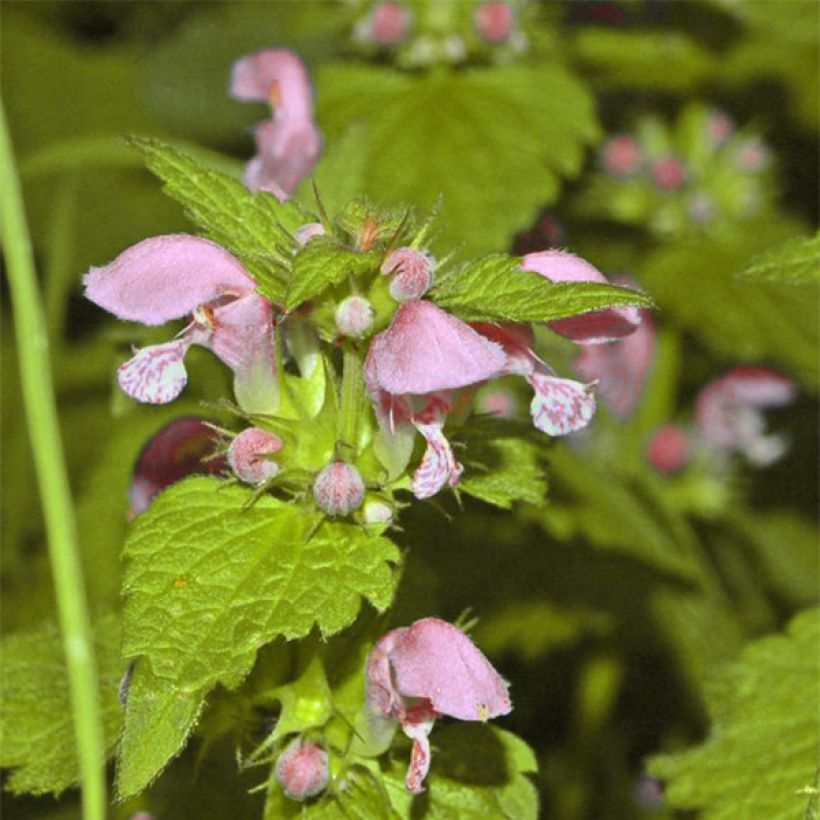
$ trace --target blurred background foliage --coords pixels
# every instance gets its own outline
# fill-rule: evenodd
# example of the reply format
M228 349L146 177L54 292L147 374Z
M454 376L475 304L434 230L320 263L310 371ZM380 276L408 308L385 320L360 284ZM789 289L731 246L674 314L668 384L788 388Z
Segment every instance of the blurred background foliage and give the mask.
M409 552L392 624L432 614L454 621L466 608L478 619L475 638L511 682L516 708L506 724L537 751L543 815L553 818L679 816L644 770L646 756L699 742L708 732L706 680L753 639L782 628L796 611L818 602L817 467L818 296L816 246L807 266L816 272L789 282L748 267L790 239L812 236L818 225L818 6L812 2L529 2L518 9L528 47L495 63L480 53L476 65L401 65L388 52L367 53L350 33L369 10L365 2L7 2L2 19L2 92L18 157L52 341L53 363L92 612L97 616L119 609L120 563L132 467L147 438L171 418L195 412L226 422L215 402L228 388L226 374L203 351L192 351L187 398L164 409L136 405L113 389L115 368L130 344L153 339L149 330L119 327L81 299L81 274L146 236L191 229L179 207L166 197L121 136L140 133L199 147L237 175L253 150L251 128L264 110L231 100L226 92L232 61L258 48L284 45L298 52L311 69L325 151L314 176L331 204L360 193L428 208L443 194L436 250L469 253L569 247L609 274L628 274L658 300L659 348L637 412L626 420L603 408L587 437L544 447L549 487L544 505L519 504L511 514L466 498L407 509L397 539ZM792 443L782 461L764 469L695 459L680 474L660 475L644 457L653 430L667 422L691 423L694 398L704 384L737 363L774 366L799 384L798 401L769 415L770 424ZM666 195L607 173L600 150L611 135L640 132L693 167L699 148L686 123L714 106L724 110L739 130L766 143L767 168L750 215L692 219L680 191ZM5 634L24 632L53 619L54 605L37 495L17 383L11 319L3 292L2 628ZM168 816L240 816L243 797L229 748L199 761L190 749L151 792ZM4 797L9 816L75 816L71 792L61 802ZM570 365L575 352L552 339L550 360ZM736 175L706 175L716 186L736 184ZM473 5L452 1L452 14L468 15ZM658 230L659 209L672 213Z

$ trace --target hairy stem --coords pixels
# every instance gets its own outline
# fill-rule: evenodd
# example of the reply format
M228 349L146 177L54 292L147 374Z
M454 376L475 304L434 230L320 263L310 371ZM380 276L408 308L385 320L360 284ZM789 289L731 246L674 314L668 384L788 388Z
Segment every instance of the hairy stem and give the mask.
M343 454L346 461L355 461L357 454L359 439L359 424L361 416L364 397L364 387L361 356L359 352L352 344L348 343L344 346L343 370L341 396L341 411L338 435L340 441L346 448Z
M0 194L3 216L2 237L13 309L21 384L29 432L48 537L49 550L69 679L73 718L80 766L84 819L102 820L105 811L104 746L97 692L96 670L81 567L78 554L74 517L58 424L50 367L47 329L38 291L31 247L16 167L3 110L0 106L0 173L4 181Z

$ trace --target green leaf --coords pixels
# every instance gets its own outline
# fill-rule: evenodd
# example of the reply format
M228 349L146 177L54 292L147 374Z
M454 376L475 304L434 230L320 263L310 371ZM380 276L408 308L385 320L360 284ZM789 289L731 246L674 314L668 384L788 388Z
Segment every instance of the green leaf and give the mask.
M326 521L308 538L317 521L316 514L264 495L251 508L242 508L252 496L250 490L209 478L191 478L166 489L136 521L124 550L127 559L124 655L138 660L135 690L130 693L118 775L121 796L138 793L183 745L208 691L218 684L235 689L249 672L259 648L280 635L288 639L304 637L316 624L323 635L332 635L352 623L365 596L380 612L390 604L397 579L389 564L398 560L399 552L389 539L372 535L351 524Z
M298 254L293 262L292 277L286 294L285 307L290 311L304 302L317 296L329 287L340 283L350 276L357 276L376 271L381 261L381 254L374 252L365 253L353 251L340 245L330 237L314 237Z
M1 644L0 691L0 766L13 768L6 787L14 793L58 794L79 782L80 774L76 752L69 686L61 637L56 629L45 629L37 632L9 635ZM94 628L94 646L99 684L98 693L101 707L107 754L113 753L122 719L122 708L117 698L118 686L124 670L120 657L120 624L117 616L109 615L100 620Z
M466 264L442 281L431 294L436 303L467 320L476 321L548 321L611 307L635 306L650 308L654 306L653 300L648 296L635 290L597 283L554 283L537 273L519 270L521 259L499 254L494 254Z
M775 248L766 251L756 256L740 274L739 278L762 282L772 282L801 285L820 282L820 231L815 236L808 238L803 237L791 239Z
M547 490L546 477L538 462L537 450L533 443L522 438L511 437L484 441L468 441L466 452L470 458L465 458L465 473L458 485L458 489L476 498L504 509L510 509L515 501L521 500L536 505L543 504Z
M484 253L508 246L513 234L530 226L541 207L557 198L560 176L573 176L581 170L585 145L598 138L593 99L585 86L560 66L544 63L532 66L522 65L423 72L397 72L384 67L343 64L329 65L317 74L318 120L331 145L354 121L367 123L365 193L387 203L407 202L428 211L439 193L444 195L441 223L450 243L462 243L469 253Z
M288 281L289 255L292 244L290 237L299 226L313 220L293 200L281 204L271 193L250 191L239 181L202 163L190 155L157 140L133 137L129 140L142 154L149 169L165 183L164 191L184 206L189 217L213 240L235 254L255 278L261 293L276 303L283 301Z
M820 610L811 608L792 620L787 634L767 637L748 646L737 662L723 669L714 681L707 696L712 718L711 734L701 746L675 754L659 756L650 761L650 773L667 781L665 800L674 808L702 809L704 820L736 820L740 818L766 818L770 820L791 820L800 816L807 806L805 793L797 793L814 783L820 734L817 721L817 704L820 697L820 680L817 648L820 637Z
M454 724L435 728L430 740L434 750L427 785L428 791L415 797L406 792L404 782L407 759L399 756L393 759L384 781L394 808L401 817L429 820L485 820L489 818L507 818L511 820L527 820L538 816L537 790L527 776L537 770L535 755L524 742L510 733L488 725L474 724Z

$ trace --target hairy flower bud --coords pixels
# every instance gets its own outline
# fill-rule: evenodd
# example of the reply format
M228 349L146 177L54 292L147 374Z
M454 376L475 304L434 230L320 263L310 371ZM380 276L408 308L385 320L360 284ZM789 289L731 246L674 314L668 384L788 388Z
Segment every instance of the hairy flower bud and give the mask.
M302 247L308 243L310 239L316 236L325 235L326 232L324 226L320 223L308 223L301 226L296 230L294 238L298 246Z
M377 5L373 10L369 27L369 33L376 42L386 46L398 44L407 36L411 22L411 12L404 4L396 2L384 2Z
M280 466L274 461L263 456L278 452L282 447L282 441L278 436L260 428L253 427L245 429L236 436L230 445L227 456L230 467L239 479L246 483L258 486L274 476L279 472Z
M286 796L294 800L302 801L318 794L326 788L329 780L329 766L327 752L317 744L297 738L286 747L277 760L275 767L275 776Z
M689 451L689 445L686 435L679 426L672 424L667 424L658 428L649 442L646 454L651 465L660 473L671 473L679 471L685 466Z
M365 502L363 513L364 522L368 524L388 524L392 522L394 514L393 506L386 501L379 498L374 498Z
M373 323L374 313L373 307L367 299L357 295L352 295L343 300L337 307L335 313L335 322L340 335L357 338L368 332Z
M629 134L620 134L611 138L604 146L601 155L601 162L605 171L610 175L618 177L628 176L638 170L642 163L644 158L642 150L635 138Z
M330 516L347 515L361 506L364 497L365 487L358 470L353 466L344 462L333 462L325 467L316 478L313 485L313 493L318 507Z
M483 3L477 7L474 13L474 21L478 32L485 41L493 44L502 42L507 39L512 31L515 20L514 10L509 3L492 1Z
M651 171L652 178L656 185L663 190L669 191L674 190L682 186L686 176L684 166L681 160L677 157L673 155L668 155L653 163Z
M389 255L381 267L381 274L392 275L390 286L390 295L398 301L402 302L421 298L432 285L435 260L429 253L410 248L398 248Z

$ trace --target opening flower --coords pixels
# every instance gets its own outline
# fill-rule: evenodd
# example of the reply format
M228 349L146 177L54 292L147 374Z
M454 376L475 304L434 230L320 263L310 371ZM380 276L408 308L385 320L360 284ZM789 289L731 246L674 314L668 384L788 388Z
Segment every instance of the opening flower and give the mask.
M227 457L229 465L235 474L241 481L253 485L260 485L276 475L280 469L280 465L275 461L267 457L280 451L283 445L282 440L275 434L257 427L251 427L240 432L232 441L229 448Z
M284 200L313 168L321 150L321 138L313 120L313 91L306 68L296 54L286 49L266 49L243 58L233 65L230 92L236 99L271 103L273 117L258 124L254 131L257 153L246 168L245 183L251 190L265 190Z
M122 319L154 326L192 314L192 322L170 342L142 348L118 370L118 382L125 393L140 402L158 404L170 403L180 394L188 381L183 358L194 343L208 348L234 371L236 400L247 412L269 412L275 400L274 365L272 341L273 321L271 304L255 293L255 283L236 258L211 241L184 234L173 234L146 239L127 249L108 265L90 270L84 277L85 295L93 302Z
M506 683L480 651L462 631L446 621L432 617L417 621L409 627L391 630L376 643L366 662L367 702L372 714L398 721L406 735L414 741L406 781L408 792L417 793L424 791L423 783L429 770L431 753L428 737L436 719L441 716L448 716L467 721L484 721L510 712L512 708Z

